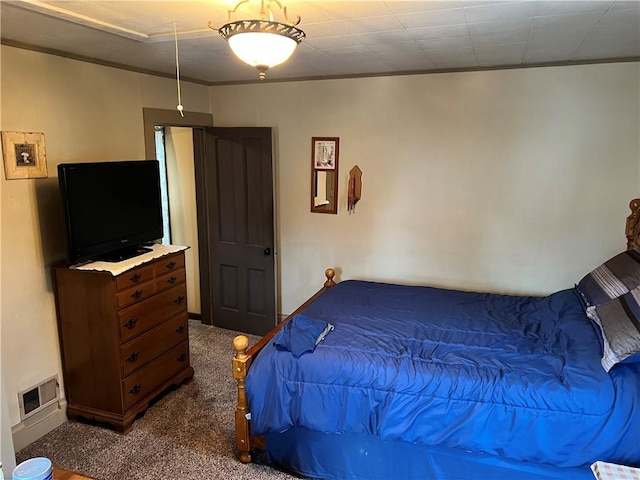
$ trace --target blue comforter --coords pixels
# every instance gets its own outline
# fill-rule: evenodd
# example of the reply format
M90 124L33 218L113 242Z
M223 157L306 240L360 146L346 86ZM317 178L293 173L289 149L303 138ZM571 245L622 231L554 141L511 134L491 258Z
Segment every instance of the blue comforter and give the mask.
M254 434L282 432L296 426L319 432L363 434L420 444L439 445L561 467L583 466L597 460L640 465L640 364L617 365L609 374L600 366L601 346L599 334L585 314L575 290L564 290L544 298L507 296L347 280L331 288L303 312L307 317L334 324L335 328L313 351L296 358L289 352L268 344L253 362L246 383Z

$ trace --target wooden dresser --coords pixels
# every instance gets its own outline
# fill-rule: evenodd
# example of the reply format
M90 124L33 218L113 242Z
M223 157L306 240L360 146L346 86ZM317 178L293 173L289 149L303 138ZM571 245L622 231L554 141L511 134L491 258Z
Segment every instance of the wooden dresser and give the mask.
M149 261L115 276L108 272L72 269L64 266L54 267L58 320L62 353L65 390L68 404L67 417L72 420L81 417L111 424L116 430L125 433L129 430L137 415L145 411L152 399L172 385L178 385L194 375L190 365L186 297L185 257L182 251Z

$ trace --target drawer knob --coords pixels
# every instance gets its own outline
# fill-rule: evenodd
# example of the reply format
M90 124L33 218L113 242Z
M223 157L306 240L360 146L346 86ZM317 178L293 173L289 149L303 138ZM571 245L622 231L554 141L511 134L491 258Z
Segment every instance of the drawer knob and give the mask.
M135 299L137 299L141 297L143 293L143 291L141 290L136 290L135 292L131 294L131 297Z
M177 358L178 363L179 362L183 362L187 357L187 355L183 353Z
M173 276L172 276L166 281L170 284L174 284L177 280L177 278Z
M140 275L142 274L137 273L130 277L130 281L134 283L138 283L142 276Z
M183 303L185 298L184 296L178 296L174 301L174 303L179 304Z
M186 326L185 325L181 325L176 329L176 333L181 334L186 330Z
M130 394L134 394L134 395L140 392L142 385L141 383L136 383L129 392Z
M138 359L139 355L139 352L132 352L125 360L129 362L134 362Z
M124 323L123 325L125 328L132 329L136 326L138 320L135 318L133 318Z
M168 263L167 262L166 267L167 269L171 270L175 268L176 264L176 263L172 261Z

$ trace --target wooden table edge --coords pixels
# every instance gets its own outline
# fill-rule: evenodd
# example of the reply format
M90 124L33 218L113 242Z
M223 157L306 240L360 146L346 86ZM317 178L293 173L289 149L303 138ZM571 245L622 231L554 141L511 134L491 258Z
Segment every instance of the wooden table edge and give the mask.
M85 476L57 467L53 467L53 480L95 480L95 479Z

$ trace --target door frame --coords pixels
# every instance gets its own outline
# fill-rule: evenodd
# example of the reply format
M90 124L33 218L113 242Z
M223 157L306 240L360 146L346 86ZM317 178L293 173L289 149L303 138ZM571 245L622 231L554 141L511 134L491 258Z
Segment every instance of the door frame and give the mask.
M208 325L213 325L210 290L211 282L209 268L210 262L208 208L204 196L205 188L204 181L206 177L203 170L205 167L203 145L203 134L202 127L213 127L213 114L184 111L184 118L175 110L143 108L145 155L146 159L156 159L155 132L155 126L180 127L191 127L193 131L194 145L195 188L196 194L199 256L198 260L200 275L201 322Z

